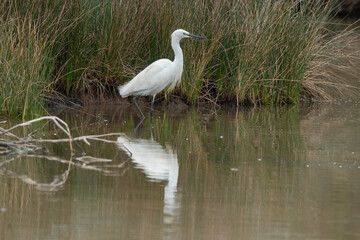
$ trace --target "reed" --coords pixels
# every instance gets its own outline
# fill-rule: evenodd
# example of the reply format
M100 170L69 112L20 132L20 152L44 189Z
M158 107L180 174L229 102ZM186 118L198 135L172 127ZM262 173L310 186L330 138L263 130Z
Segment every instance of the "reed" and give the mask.
M135 1L93 0L64 2L59 0L41 1L0 0L1 38L0 56L1 60L1 108L9 113L31 113L43 108L42 95L56 91L71 96L85 97L92 96L102 98L117 94L116 86L129 80L138 72L157 58L173 58L170 42L170 34L174 29L183 28L196 34L206 36L208 41L187 41L182 43L185 57L185 66L181 88L174 93L184 97L191 105L202 100L217 102L222 101L233 101L239 104L274 104L295 103L303 96L322 98L330 98L328 87L336 88L341 92L347 89L329 79L321 79L328 71L329 64L339 67L341 51L350 41L344 41L341 34L331 38L326 28L334 8L328 4L317 4L312 1L263 1L255 0L233 1L204 1L198 0L176 1L159 1L155 0Z
M46 43L39 39L37 34L38 26L34 23L30 21L20 23L16 21L1 22L0 37L0 104L2 111L11 114L22 114L23 116L37 114L41 114L43 102L42 95L49 84L51 70L48 64L48 56L46 50Z

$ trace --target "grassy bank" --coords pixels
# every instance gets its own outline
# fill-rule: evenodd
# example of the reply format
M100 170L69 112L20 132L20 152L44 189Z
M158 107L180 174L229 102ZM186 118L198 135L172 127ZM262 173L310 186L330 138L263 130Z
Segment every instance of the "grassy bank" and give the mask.
M234 1L202 1L198 0L178 1L162 1L150 0L140 1L88 0L64 2L60 0L40 1L0 0L0 22L1 26L0 65L1 77L0 99L2 111L11 114L36 114L43 108L43 96L58 92L71 96L84 97L89 96L102 97L116 94L116 86L129 80L139 71L158 58L173 58L170 42L170 34L174 29L183 28L193 33L206 36L208 41L183 41L182 45L185 57L185 65L181 86L175 93L184 97L188 103L193 104L200 100L217 102L226 101L233 101L239 104L272 104L295 103L302 97L330 98L333 89L343 94L343 85L333 82L334 78L327 77L329 66L338 67L342 65L343 50L349 42L343 37L331 37L325 26L331 15L332 10L330 5L317 5L310 1L302 1L301 6L295 1L262 1L256 0Z

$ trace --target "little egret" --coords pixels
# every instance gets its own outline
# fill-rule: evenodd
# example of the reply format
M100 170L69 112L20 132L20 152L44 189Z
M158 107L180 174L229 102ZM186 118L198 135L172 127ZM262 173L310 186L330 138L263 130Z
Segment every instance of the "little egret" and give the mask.
M154 62L147 67L135 76L132 80L127 83L123 85L118 87L120 95L124 98L128 96L134 96L133 100L140 113L143 119L145 117L138 105L135 99L139 96L147 96L151 95L153 96L150 110L152 118L153 106L156 94L163 90L165 87L169 86L168 90L171 91L174 87L180 83L183 70L183 54L179 44L181 39L186 38L195 38L204 39L204 37L194 35L182 29L178 29L173 32L171 36L171 45L175 56L173 61L166 59L160 59Z

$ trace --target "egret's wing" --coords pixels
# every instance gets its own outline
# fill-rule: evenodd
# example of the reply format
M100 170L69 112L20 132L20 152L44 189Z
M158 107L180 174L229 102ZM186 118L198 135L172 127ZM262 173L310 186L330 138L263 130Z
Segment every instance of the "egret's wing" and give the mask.
M171 79L173 78L173 74L171 72L171 66L172 62L167 59L161 59L156 61L147 67L132 79L131 81L124 85L119 87L120 94L124 97L131 95L138 95L142 96L147 95L153 95L159 92L165 88L165 87L171 83Z

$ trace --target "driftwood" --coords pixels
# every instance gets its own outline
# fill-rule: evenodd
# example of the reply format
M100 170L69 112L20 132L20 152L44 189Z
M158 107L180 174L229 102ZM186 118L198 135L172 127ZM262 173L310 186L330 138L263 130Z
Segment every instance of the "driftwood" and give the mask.
M33 145L33 143L55 143L68 142L70 146L71 154L73 151L73 141L82 141L89 145L90 145L89 139L90 140L100 141L108 143L118 143L112 140L106 139L103 137L116 136L124 136L124 133L111 133L96 135L79 136L79 137L72 138L69 128L66 122L55 116L45 116L16 125L8 129L4 129L0 127L0 136L5 136L15 140L0 139L0 154L7 154L14 151L18 153L27 153L28 151L35 150L40 147ZM28 126L35 122L41 121L43 120L50 120L63 132L68 136L68 138L62 139L38 139L30 137L21 138L10 132L13 130L20 127Z
M4 136L9 137L13 139L15 139L15 141L10 141L6 139L2 139L0 140L0 144L3 148L4 153L6 152L6 147L7 147L9 151L17 151L18 153L22 153L30 151L34 148L36 148L37 147L32 144L31 143L31 138L27 137L28 138L21 138L10 132L17 128L31 125L33 123L45 120L50 120L62 131L69 137L69 143L71 152L73 152L73 147L71 139L72 139L70 131L68 125L64 121L59 118L55 116L45 116L18 124L8 129L6 129L0 128L0 136ZM0 152L1 155L3 152Z
M124 167L127 160L119 164L112 164L112 160L90 156L83 152L83 156L77 157L74 156L74 151L73 144L81 141L89 145L90 145L90 140L95 141L99 141L107 143L111 143L122 144L118 142L104 138L106 137L115 136L124 136L124 133L111 133L96 135L81 136L73 138L66 122L55 116L45 116L22 123L16 125L8 129L4 129L0 127L0 156L4 155L11 157L0 162L0 174L6 174L19 179L28 184L33 185L39 190L52 192L57 191L62 188L66 181L72 166L88 170L101 172L106 175L121 175L128 169ZM6 165L21 158L19 157L25 157L29 159L37 159L42 158L51 161L55 161L68 165L67 169L64 173L54 176L53 182L47 183L40 183L33 179L25 175L18 175L13 171L6 168ZM31 134L26 137L20 137L10 132L18 128L28 126L36 122L43 121L51 121L63 132L69 137L61 139L43 139L33 138ZM47 143L63 143L68 142L70 147L69 160L53 156L34 154L39 150L44 148L36 144ZM121 171L117 170L119 169L124 169Z

